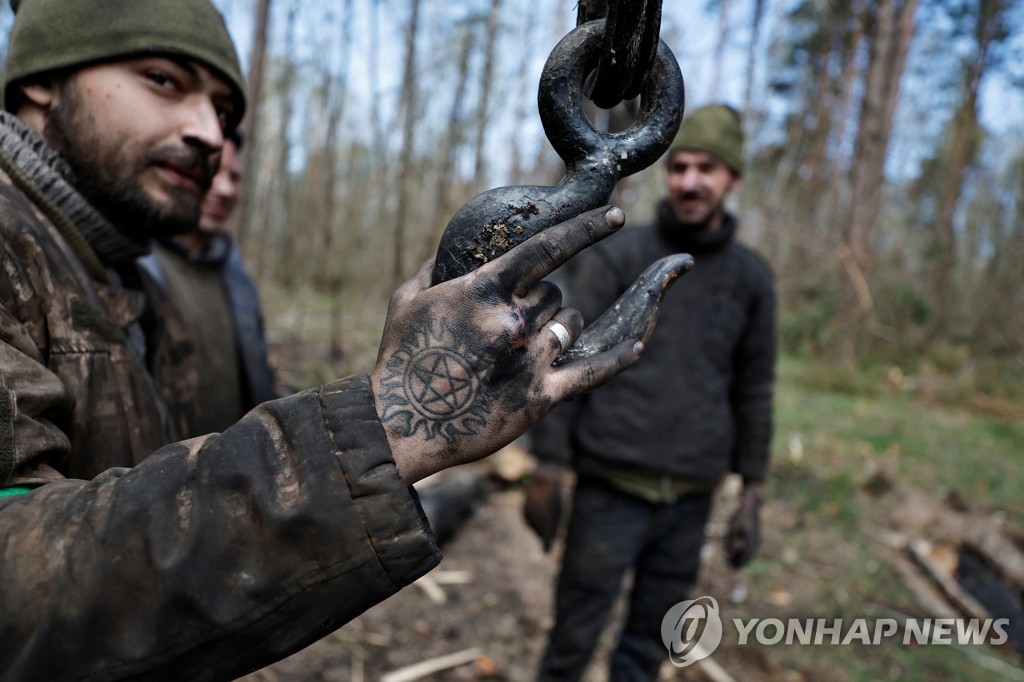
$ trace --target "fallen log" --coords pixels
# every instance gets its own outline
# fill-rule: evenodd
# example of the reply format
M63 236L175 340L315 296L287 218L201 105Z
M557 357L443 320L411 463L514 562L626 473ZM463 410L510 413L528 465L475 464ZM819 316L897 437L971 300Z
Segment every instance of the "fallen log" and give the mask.
M985 620L991 618L989 612L971 595L958 584L952 575L943 570L931 556L931 544L923 540L914 540L907 543L907 549L914 560L940 588L944 594L957 608L970 617Z

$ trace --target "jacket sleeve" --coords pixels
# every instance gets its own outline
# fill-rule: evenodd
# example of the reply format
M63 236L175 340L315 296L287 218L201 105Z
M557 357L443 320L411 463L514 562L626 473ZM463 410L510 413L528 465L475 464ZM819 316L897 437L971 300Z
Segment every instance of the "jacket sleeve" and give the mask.
M361 375L261 405L225 432L166 446L132 469L111 469L92 480L54 480L27 493L0 497L0 678L6 680L118 679L139 676L154 680L220 680L238 677L309 645L430 570L441 557L413 492L398 475L374 407L368 376ZM6 342L0 345L0 380L5 398L0 401L0 469L7 455L25 463L24 448L38 448L36 460L55 461L66 454L67 438L43 415L67 397L60 380ZM30 383L6 383L11 376L28 377Z
M776 326L776 297L772 277L766 266L759 262L761 278L750 304L747 322L735 355L730 398L735 421L735 438L731 461L731 470L742 475L744 480L763 481L767 472L773 427L773 385L777 349Z

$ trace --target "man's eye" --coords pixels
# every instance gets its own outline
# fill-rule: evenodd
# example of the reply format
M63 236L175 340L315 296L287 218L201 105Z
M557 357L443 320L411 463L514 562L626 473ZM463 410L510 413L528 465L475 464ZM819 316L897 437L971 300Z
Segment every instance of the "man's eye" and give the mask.
M146 73L146 77L152 82L162 88L170 89L174 87L174 82L172 78L165 73L152 71Z
M222 130L226 131L231 121L233 115L233 111L227 107L218 106L216 109L218 120L221 126Z

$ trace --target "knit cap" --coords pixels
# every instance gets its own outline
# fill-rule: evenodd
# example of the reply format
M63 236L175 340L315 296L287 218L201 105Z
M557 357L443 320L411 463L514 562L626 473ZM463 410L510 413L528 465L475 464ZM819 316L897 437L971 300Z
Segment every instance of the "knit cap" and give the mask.
M713 104L698 109L684 118L669 151L670 156L674 152L683 150L705 152L717 156L737 174L742 175L743 169L743 152L744 136L739 113L727 105Z
M3 107L12 112L18 103L14 85L21 79L51 71L112 59L147 54L171 54L194 59L212 68L233 88L236 104L231 128L241 120L245 106L245 85L235 48L222 17L209 0L10 0L16 18L11 31L3 77Z

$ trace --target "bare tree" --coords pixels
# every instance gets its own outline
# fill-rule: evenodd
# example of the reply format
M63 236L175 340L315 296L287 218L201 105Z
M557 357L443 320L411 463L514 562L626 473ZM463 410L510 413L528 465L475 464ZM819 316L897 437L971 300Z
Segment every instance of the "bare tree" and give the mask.
M875 0L872 14L874 19L870 32L870 49L852 170L852 209L845 227L840 257L844 275L839 311L837 347L841 361L852 366L856 355L856 332L861 323L870 315L873 303L869 286L869 272L873 264L871 239L879 213L885 176L885 167L896 104L899 98L900 84L910 43L914 34L917 0Z
M256 19L250 56L248 77L249 104L243 126L249 133L250 142L242 149L244 173L251 185L255 183L258 154L253 150L258 149L261 101L263 89L267 48L267 38L271 0L258 0L257 4ZM256 192L249 192L242 206L241 217L238 226L238 239L242 245L250 235L252 230Z
M491 5L486 24L486 34L484 38L485 54L484 64L481 73L481 93L476 116L476 141L474 171L473 178L479 182L485 179L487 168L485 143L488 124L491 95L494 88L494 75L497 47L499 40L499 32L502 0L491 0Z
M992 64L992 52L996 43L1005 38L1005 14L1009 6L1005 0L981 0L974 6L974 14L968 18L975 21L973 54L965 60L959 103L949 127L949 142L937 197L938 205L935 224L935 233L940 255L933 265L932 280L937 313L929 335L933 336L941 331L951 304L951 293L956 271L956 239L954 231L954 215L963 192L964 174L975 159L978 147L978 98L982 82Z
M719 97L719 86L722 81L725 49L727 45L730 31L730 0L718 0L719 10L719 25L718 38L715 49L713 64L713 72L710 97L716 101Z
M409 218L411 196L410 177L408 170L408 159L414 152L418 98L416 73L417 59L416 43L419 31L421 0L412 0L411 10L406 32L406 47L402 86L399 107L402 117L401 154L406 160L402 165L398 187L398 204L395 217L393 232L394 236L392 274L393 281L396 285L402 281L406 275L405 268L406 223Z
M457 80L448 117L447 129L440 154L437 183L436 199L427 232L428 244L431 248L436 245L445 226L442 222L452 213L453 205L451 190L455 173L455 162L457 153L463 142L463 131L465 127L465 98L469 77L470 59L475 42L477 17L469 16L461 24L461 36L457 69Z
M747 55L746 74L744 86L743 109L746 118L750 115L752 93L755 74L756 58L756 52L759 42L765 4L765 0L754 0L752 11L750 38Z

